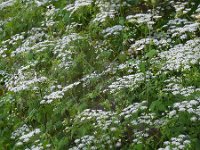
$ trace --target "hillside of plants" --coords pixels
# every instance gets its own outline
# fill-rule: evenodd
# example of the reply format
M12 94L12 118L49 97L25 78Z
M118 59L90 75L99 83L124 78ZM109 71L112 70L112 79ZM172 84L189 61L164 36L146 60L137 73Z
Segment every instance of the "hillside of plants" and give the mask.
M200 150L200 0L195 0L0 0L0 150Z

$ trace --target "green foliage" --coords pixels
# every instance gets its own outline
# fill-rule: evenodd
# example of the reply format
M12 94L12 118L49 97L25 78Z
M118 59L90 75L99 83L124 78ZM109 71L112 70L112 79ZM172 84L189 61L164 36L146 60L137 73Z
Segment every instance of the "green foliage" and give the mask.
M169 146L168 150L182 145L186 150L192 149L197 150L200 146L200 119L199 115L200 105L200 81L199 26L198 21L200 5L197 0L174 2L155 0L104 0L88 0L83 2L82 0L58 1L54 0L46 1L11 0L9 5L0 0L0 150L41 149L60 150L72 148L76 149L151 150ZM176 5L184 9L177 10ZM174 144L173 140L180 143Z

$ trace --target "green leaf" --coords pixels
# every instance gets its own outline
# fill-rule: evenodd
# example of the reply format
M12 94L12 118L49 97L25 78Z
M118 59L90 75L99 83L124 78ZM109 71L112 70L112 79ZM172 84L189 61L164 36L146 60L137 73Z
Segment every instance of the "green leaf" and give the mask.
M124 17L120 17L119 20L119 24L124 25L125 22Z
M162 101L161 100L157 100L151 103L153 104L150 105L150 109L153 111L157 111L155 112L161 111L165 111L166 109L166 108Z
M153 58L156 54L157 56L157 51L154 49L150 50L147 54L146 52L146 57L151 58Z
M143 150L144 149L143 144L136 144L138 145L134 146L135 150Z
M141 62L139 65L140 71L144 73L146 72L146 62Z

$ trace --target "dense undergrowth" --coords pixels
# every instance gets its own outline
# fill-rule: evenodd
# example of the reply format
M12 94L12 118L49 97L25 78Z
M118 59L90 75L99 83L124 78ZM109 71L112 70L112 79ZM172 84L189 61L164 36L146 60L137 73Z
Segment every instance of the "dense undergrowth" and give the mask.
M52 150L63 150L67 149L74 150L129 150L200 150L200 144L200 23L200 0L62 0L0 0L0 137L0 150Z

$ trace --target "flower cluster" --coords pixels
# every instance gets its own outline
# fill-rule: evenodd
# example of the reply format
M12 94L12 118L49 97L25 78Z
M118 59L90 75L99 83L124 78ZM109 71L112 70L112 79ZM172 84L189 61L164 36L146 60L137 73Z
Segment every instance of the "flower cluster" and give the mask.
M180 134L182 135L180 135L177 137L173 137L169 140L171 141L166 141L163 143L164 147L165 148L160 148L157 150L166 150L170 149L177 150L183 150L189 148L189 147L191 143L191 141L190 141L188 136L186 135Z
M166 51L159 53L159 57L164 60L166 60L166 62L162 68L162 70L180 70L178 69L184 70L189 69L193 64L197 64L199 63L200 55L200 50L199 52L200 45L200 41L198 38L187 41L185 44L179 44L171 48L167 51Z
M76 146L69 149L70 150L78 150L76 149L82 150L86 149L90 147L91 150L95 150L98 148L95 146L91 146L94 145L96 142L97 144L97 142L94 136L88 135L86 135L82 137L79 139L77 139L73 142L75 142Z
M35 136L39 134L41 133L39 132L41 132L39 128L37 128L33 130L31 130L31 127L26 125L25 123L24 125L15 130L12 134L11 139L13 139L17 140L16 147L17 145L17 147L29 142L31 138L32 139ZM43 148L41 144L40 145L41 149ZM34 145L33 145L32 148L36 146Z
M39 103L42 104L47 104L51 103L55 100L58 99L62 99L64 96L65 92L66 92L71 89L72 89L76 86L80 84L82 82L77 81L77 82L70 84L69 85L62 88L63 87L58 88L61 90L55 91L53 92L48 95L44 96L44 99Z
M40 129L37 128L35 129L32 131L31 131L26 134L21 135L19 138L20 141L24 142L28 142L32 136L33 137L35 135L40 133L41 132Z
M111 35L119 35L120 31L122 31L124 27L120 25L115 25L115 26L107 28L101 32L106 35L103 36L106 37L107 37Z
M107 149L120 148L122 144L122 140L120 139L114 138L116 137L111 137L106 135L102 135L102 137L101 138L97 137L97 135L94 136L90 135L86 135L84 136L79 139L77 139L73 142L77 145L69 149L71 150L82 149L80 150L88 149L88 148L92 150L103 149ZM112 143L115 143L113 147ZM105 144L102 144L103 143Z
M57 11L53 5L49 5L48 7L47 5L47 12L45 14L45 21L42 22L42 26L44 26L48 28L53 26L56 22L54 20L54 16L56 12Z
M159 40L159 39L148 37L150 38L145 38L135 41L135 43L131 45L129 49L128 50L129 53L131 54L135 53L136 55L140 53L140 51L143 51L144 50L146 46L150 45L154 45L158 47L158 48L162 48L168 46L171 41L170 39L165 39L163 38Z
M180 39L184 40L188 38L188 35L189 33L193 35L194 37L195 31L196 33L199 29L199 23L186 22L188 23L182 27L176 27L172 26L168 31L168 32L171 36L172 38L179 37L180 37Z
M38 7L39 7L44 5L52 1L53 1L53 0L34 0L34 4L35 2ZM26 3L31 2L33 1L30 0L24 0L28 2ZM56 1L58 0L54 0L55 1Z
M82 25L82 24L75 22L74 22L70 23L70 24L66 26L66 31L71 32L73 32L77 27L81 27Z
M3 40L1 44L3 45L0 47L0 56L2 57L6 57L7 56L6 51L8 51L11 45L12 46L17 46L17 44L21 42L23 39L24 41L24 38L25 32L20 33L22 34L17 34L11 37L11 38L4 41Z
M182 95L186 97L189 96L195 92L196 92L200 91L200 88L195 88L194 86L184 87L182 85L174 83L169 83L169 84L165 86L167 87L162 90L173 94L174 95L179 95L177 94Z
M110 93L114 93L122 89L126 88L130 88L134 89L138 87L139 87L140 84L143 83L144 79L145 81L145 77L143 73L136 73L138 74L127 75L129 76L124 76L121 78L119 78L114 82L112 84L108 86L108 89L105 89L104 92L109 91Z
M37 89L36 83L41 83L46 81L47 79L46 77L42 76L39 77L35 71L34 70L31 72L27 72L26 70L31 68L32 63L31 65L26 66L21 68L17 70L17 73L12 75L12 76L8 81L7 83L6 81L6 87L7 87L9 91L17 92L30 89L32 87L33 89ZM34 87L31 86L34 85Z
M146 24L150 27L154 24L156 23L153 21L153 17L152 14L148 13L146 14L140 14L130 15L126 17L127 21L132 23L136 23L140 25L142 24Z
M168 115L169 115L169 118L176 117L180 116L179 115L179 112L186 112L193 115L190 119L192 120L190 121L195 121L200 119L200 114L199 116L200 108L200 99L194 99L196 100L192 100L179 102L174 103L172 107L174 109L170 111Z
M173 1L174 7L176 11L177 16L179 16L183 14L183 15L188 13L190 10L191 12L191 8L187 8L187 7L189 4L189 2L176 2L174 3ZM194 5L194 3L191 4Z
M98 127L102 129L103 130L107 130L111 124L118 124L119 120L116 118L115 117L115 113L109 111L97 110L85 109L87 110L85 110L78 115L77 115L75 119L76 121L81 123L82 122L93 120L94 121L92 125L93 125L95 129L96 128Z
M120 8L120 7L129 5L126 2L120 3L120 0L112 0L110 1L96 1L95 4L99 9L99 11L96 15L92 22L96 23L94 22L100 23L104 22L107 18L114 19L119 12L118 12Z
M82 37L75 33L72 33L68 35L63 37L57 41L53 50L53 52L56 56L57 58L61 60L61 64L60 62L59 67L67 69L72 65L72 54L73 54L71 50L70 49L70 42L76 41L82 39Z
M39 51L43 51L40 49L44 49L49 45L47 44L51 44L51 42L47 41L42 41L48 37L44 31L40 28L33 28L27 33L29 36L21 42L23 43L13 51L12 50L11 56L13 57L19 54L24 52L28 52L32 50L37 51L37 50ZM20 37L24 37L22 36L26 33L22 32Z
M14 3L17 1L13 0L10 0L0 3L0 10L1 10L7 7L14 5Z
M135 103L131 105L130 105L122 110L122 112L118 115L120 116L124 116L124 118L128 118L132 116L134 114L138 112L138 110L143 110L147 109L147 106L145 106L147 102L145 101L140 102L142 103Z
M71 15L80 8L86 6L90 6L92 4L93 0L75 0L74 4L68 4L65 8L66 10L70 12Z
M29 126L25 124L23 125L17 129L12 133L11 139L15 139L16 138L21 136L19 135L25 135L25 133L30 131L30 127L27 127Z

